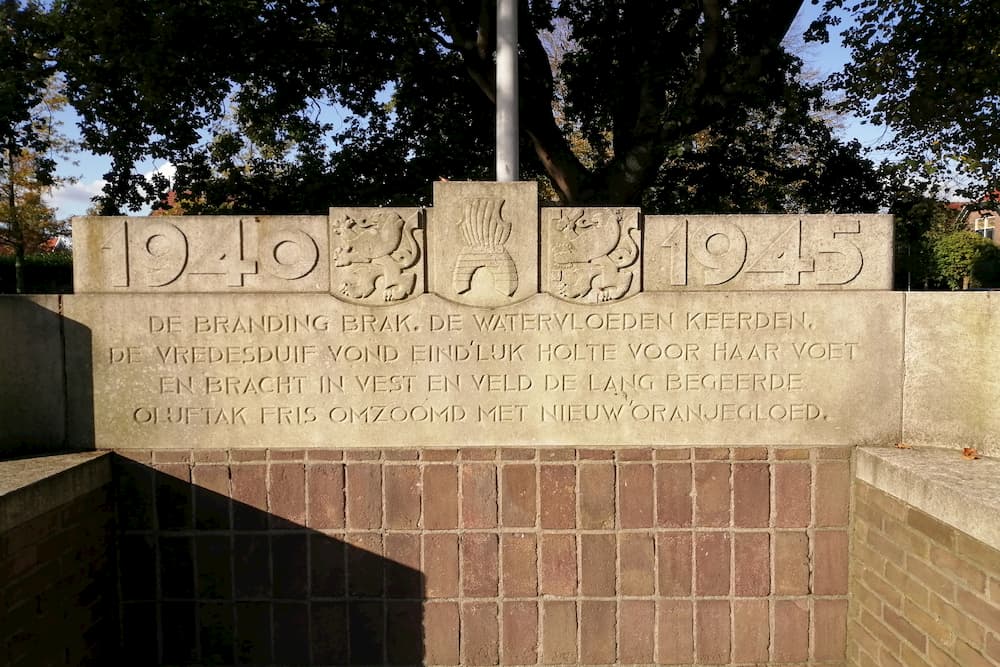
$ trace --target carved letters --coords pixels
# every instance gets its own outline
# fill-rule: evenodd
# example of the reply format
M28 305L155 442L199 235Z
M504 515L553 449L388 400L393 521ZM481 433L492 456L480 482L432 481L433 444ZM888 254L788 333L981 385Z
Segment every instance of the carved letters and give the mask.
M892 245L892 217L880 215L780 215L736 216L646 216L645 223L644 289L650 291L698 290L891 289Z
M329 263L319 261L327 246L327 218L320 216L194 216L190 217L108 218L73 218L74 257L74 288L77 293L95 292L196 293L219 292L323 292L329 289Z
M891 285L892 219L888 216L643 216L636 208L539 208L536 183L435 183L433 208L333 208L327 216L250 216L150 218L79 218L74 221L75 290L62 311L89 362L67 365L83 372L94 407L93 433L101 447L217 447L440 446L778 444L826 445L889 441L901 421L902 295L886 291Z
M367 305L389 305L429 292L461 304L483 307L510 306L543 291L573 303L615 303L644 291L713 290L796 290L891 289L892 218L884 215L645 216L636 208L538 208L535 183L465 183L435 182L434 205L423 214L416 208L332 208L328 216L252 216L116 218L75 218L74 223L74 275L76 292L274 292L327 293L348 302Z
M646 293L613 303L568 303L542 293L522 304L494 310L458 305L432 294L406 299L387 309L340 302L324 294L76 295L66 302L65 317L87 329L92 356L95 435L103 447L179 447L201 442L240 447L343 446L513 446L575 443L581 445L777 444L790 442L827 445L879 441L899 425L901 358L897 353L903 313L899 292L823 293L806 291L790 294ZM877 313L878 327L857 312Z

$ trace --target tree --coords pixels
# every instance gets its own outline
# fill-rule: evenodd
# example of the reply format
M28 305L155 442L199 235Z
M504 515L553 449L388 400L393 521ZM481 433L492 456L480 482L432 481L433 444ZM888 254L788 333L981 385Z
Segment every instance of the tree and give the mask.
M844 94L843 107L890 128L894 134L885 146L905 157L914 169L939 181L949 178L953 172L976 181L974 191L992 191L1000 180L1000 69L997 65L997 4L991 0L937 0L931 3L914 0L824 0L824 13L811 29L812 39L828 39L829 27L840 22L839 12L849 11L853 22L843 33L843 42L851 54L851 63L831 80L833 85Z
M739 124L702 132L687 150L667 158L644 202L645 209L675 212L729 213L744 212L876 212L884 202L883 179L872 162L864 157L858 142L842 143L819 112L824 102L819 86L790 81L784 98L774 102L765 110L750 110Z
M275 174L282 177L288 164L304 167L292 176L327 192L326 204L342 193L376 203L425 201L432 178L489 178L492 170L495 24L494 3L444 0L373 3L242 0L143 0L124 4L108 0L56 0L52 11L63 36L55 55L68 80L70 100L81 116L83 137L90 149L112 157L104 210L112 212L158 195L132 169L137 158L183 159L231 178L198 136L222 115L226 99L235 99L238 131L259 145L294 147ZM797 61L780 46L802 0L675 0L671 2L597 0L557 3L522 0L519 13L521 86L520 108L525 175L546 174L561 203L638 204L668 158L681 154L704 132L723 133L755 113L766 114L786 94ZM564 22L574 44L554 73L542 39L556 20ZM335 102L353 115L343 126L331 130L315 109ZM590 163L573 151L575 136L594 149ZM326 151L320 154L305 142L310 136ZM553 106L558 97L564 117L560 124Z
M894 288L899 289L927 289L939 286L941 282L934 253L935 242L940 238L958 230L955 221L955 213L942 202L908 188L899 192L889 211L894 217Z
M0 207L0 242L13 248L15 255L15 280L18 293L24 289L23 267L25 254L29 246L32 230L45 228L52 217L41 202L39 189L52 183L55 162L49 153L52 139L45 117L38 113L44 103L53 69L46 56L53 40L40 4L30 1L3 0L0 6L0 130L0 187L3 197Z
M959 230L944 235L937 239L933 246L933 257L937 273L944 286L952 290L995 286L1000 284L1000 248L990 241L975 233L967 230Z
M928 188L926 183L915 186L905 183L906 171L897 165L886 170L886 181L896 183L896 197L889 211L895 217L894 244L894 288L899 289L966 289L970 287L992 287L1000 285L1000 248L988 239L968 230L962 211L933 197L922 194ZM987 202L984 207L991 207L993 202Z
M66 231L66 226L55 219L55 211L42 201L47 187L37 181L37 155L25 150L13 156L4 148L0 165L0 221L4 221L0 229L0 245L9 247L23 261L24 256L33 251L37 253L46 241ZM17 276L17 285L23 288L23 276ZM19 263L15 259L15 268Z

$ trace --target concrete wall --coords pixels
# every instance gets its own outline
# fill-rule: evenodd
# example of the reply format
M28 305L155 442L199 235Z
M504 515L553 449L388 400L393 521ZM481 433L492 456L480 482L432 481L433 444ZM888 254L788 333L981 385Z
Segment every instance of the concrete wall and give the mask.
M416 448L352 449L297 448L213 449L210 442L179 439L171 450L121 449L133 462L118 466L121 503L120 567L125 654L143 663L182 663L197 660L299 662L354 659L401 662L418 655L442 664L549 661L661 662L665 664L838 663L846 656L847 459L854 447L805 446L793 439L765 447L622 448L606 445L588 449ZM906 330L898 333L898 358L884 361L902 370L891 402L904 407L894 435L886 438L956 455L967 442L995 454L990 433L997 386L988 357L989 322L997 316L997 301L988 293L958 295L900 294ZM4 446L16 449L27 443L94 443L91 328L60 315L74 296L44 302L1 299L7 310L45 325L13 327L13 358L45 357L46 367L2 376L7 423ZM418 587L390 595L388 571ZM487 593L466 594L471 576L486 576ZM608 588L591 596L588 580L601 571ZM327 572L334 572L341 588L313 589ZM510 595L504 577L535 585ZM480 528L470 513L482 510L497 515ZM674 512L691 512L690 524L672 524ZM877 401L857 409L884 410ZM599 527L587 522L603 511Z
M985 455L1000 455L1000 446L990 434L1000 431L1000 411L993 409L1000 398L1000 366L991 362L994 356L993 323L1000 322L1000 301L990 292L956 294L922 293L900 294L902 319L877 307L857 316L867 320L865 337L885 337L866 364L880 384L866 386L863 401L857 396L838 399L836 418L878 423L879 444L906 443L919 446L952 449L973 446ZM84 322L63 316L63 312L88 309L73 295L54 297L0 297L0 312L5 333L5 372L0 375L0 413L5 427L0 435L0 452L13 453L89 448L95 447L94 328L116 314L106 309ZM834 424L829 434L817 439L807 427L801 439L790 436L773 444L874 444L857 434L866 433L864 426L842 429ZM826 375L819 372L811 383L822 387L822 397L855 393L855 389L840 389L846 367L831 366ZM742 442L774 439L774 428L759 427ZM739 444L740 435L728 429L730 444ZM115 376L110 376L101 389L117 386ZM131 302L121 301L119 313L131 311ZM168 439L170 429L160 429L155 436ZM142 446L141 438L129 440L129 447ZM325 434L304 436L323 442ZM119 399L100 410L113 410ZM150 374L138 373L136 383ZM166 444L177 447L176 438Z
M0 328L3 332L3 371L0 375L0 423L4 424L0 438L0 453L42 453L67 449L66 424L66 390L63 328L66 322L59 314L61 296L35 296L15 297L7 296L0 299Z

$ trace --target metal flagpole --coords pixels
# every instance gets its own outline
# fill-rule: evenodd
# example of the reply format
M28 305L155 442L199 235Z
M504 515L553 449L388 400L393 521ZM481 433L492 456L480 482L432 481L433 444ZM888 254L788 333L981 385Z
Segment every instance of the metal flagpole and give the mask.
M501 182L517 181L519 176L518 169L518 81L517 42L517 0L498 0L497 7L496 109L496 181Z

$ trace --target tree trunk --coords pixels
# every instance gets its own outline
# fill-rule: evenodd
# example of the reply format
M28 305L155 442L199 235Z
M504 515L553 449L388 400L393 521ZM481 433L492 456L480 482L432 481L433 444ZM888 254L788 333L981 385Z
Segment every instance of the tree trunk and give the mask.
M25 293L24 271L23 271L25 254L23 244L18 244L15 248L15 291L17 294L21 294Z
M15 254L15 293L20 294L24 293L25 289L23 270L26 244L23 230L19 216L16 187L14 179L14 165L17 148L12 142L6 149L7 174L6 193L9 214L8 225Z

